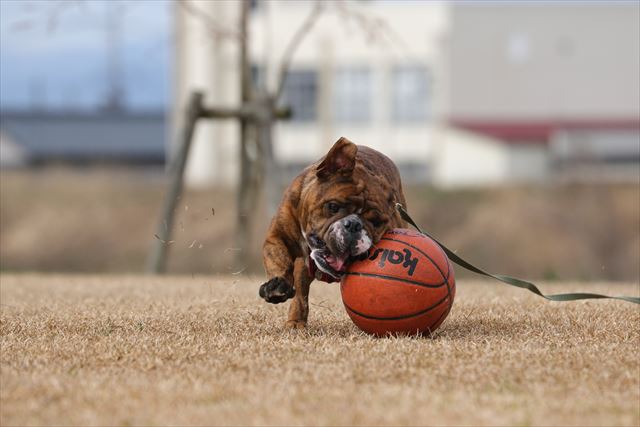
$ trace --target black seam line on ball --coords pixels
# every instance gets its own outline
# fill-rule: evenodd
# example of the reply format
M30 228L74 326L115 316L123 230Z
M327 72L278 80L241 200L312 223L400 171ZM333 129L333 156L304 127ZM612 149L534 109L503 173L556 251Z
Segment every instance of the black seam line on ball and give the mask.
M357 311L353 309L345 303L345 307L350 311L359 316L368 319L386 321L401 320L410 318L418 316L426 313L437 307L449 297L447 294L446 296L433 305L425 309L415 313L401 316L391 317L378 317L374 316L366 315Z
M411 244L405 242L401 240L389 238L388 237L384 237L380 239L382 240L386 240L401 243L414 249L426 257L440 273L444 281L445 279L445 281L449 278L443 272L436 262L426 253L419 248ZM446 255L445 254L445 259L447 259Z
M449 295L449 297L450 303L448 308L445 310L443 312L439 317L437 321L432 324L434 325L438 325L443 319L445 317L450 313L452 306L452 300Z
M446 284L449 302L448 308L443 312L439 318L434 324L439 326L439 323L442 322L445 317L447 317L451 310L453 305L453 296L451 292L451 285L449 281L451 269L451 263L450 261L444 252L442 252L447 262L448 267L447 278L445 282Z
M446 281L445 281L447 289L447 296L449 300L449 304L446 310L444 310L442 314L439 317L433 324L438 326L442 322L445 317L447 317L450 312L452 308L453 302L453 300L451 292L451 288L449 282L449 278L448 276ZM451 264L450 266L450 262L447 258L448 270L448 275L450 274ZM432 333L431 328L429 328L429 333Z
M373 273L355 272L345 272L344 275L350 275L370 277L402 282L422 287L431 288L439 288L445 286L447 282L446 280L440 283L436 284L428 284L418 281L402 278Z
M448 281L449 277L447 277L447 279L445 281L448 296L451 297L451 290L450 285ZM448 276L450 272L450 262L446 256L445 257L447 261L448 269ZM452 300L450 303L450 308L452 305Z

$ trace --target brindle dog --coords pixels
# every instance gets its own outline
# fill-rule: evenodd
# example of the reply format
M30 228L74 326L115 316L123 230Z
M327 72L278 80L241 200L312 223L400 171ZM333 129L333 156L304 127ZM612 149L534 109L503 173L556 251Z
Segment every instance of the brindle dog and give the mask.
M259 295L270 303L280 303L293 298L289 311L287 325L293 328L302 328L306 326L309 311L308 300L310 283L315 279L326 281L338 281L352 260L366 256L370 247L378 242L382 235L388 230L406 226L394 207L397 202L406 205L398 169L389 158L377 151L365 146L359 146L342 137L335 143L326 156L308 167L296 177L285 192L278 210L271 223L263 248L263 261L269 280L260 287Z

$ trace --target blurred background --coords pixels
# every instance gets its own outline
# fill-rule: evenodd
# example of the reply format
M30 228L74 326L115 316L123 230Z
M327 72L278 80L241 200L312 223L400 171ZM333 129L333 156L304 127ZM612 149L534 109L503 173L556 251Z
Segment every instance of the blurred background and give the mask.
M320 158L340 136L379 149L394 160L402 172L409 210L420 225L467 259L491 271L538 280L620 280L640 282L640 4L636 1L459 1L455 2L383 0L337 1L271 1L0 0L0 271L144 272L153 269L153 256L167 256L167 272L186 274L249 274L261 272L261 243L283 188L304 166ZM187 114L194 90L203 93L201 117L196 124L184 171L184 193L169 193L189 122ZM163 215L163 205L174 217Z

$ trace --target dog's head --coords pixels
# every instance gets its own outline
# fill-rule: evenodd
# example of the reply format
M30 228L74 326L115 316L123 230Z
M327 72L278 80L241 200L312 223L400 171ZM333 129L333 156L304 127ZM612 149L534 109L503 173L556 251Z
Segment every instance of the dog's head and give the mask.
M394 214L392 187L384 168L390 168L390 161L379 153L368 148L366 159L358 155L358 146L344 138L340 138L321 161L313 166L315 174L309 174L311 181L303 188L300 205L302 210L300 217L304 242L310 251L310 257L318 269L337 279L341 276L351 261L366 256L369 248L388 230L390 217ZM376 163L377 156L381 157Z

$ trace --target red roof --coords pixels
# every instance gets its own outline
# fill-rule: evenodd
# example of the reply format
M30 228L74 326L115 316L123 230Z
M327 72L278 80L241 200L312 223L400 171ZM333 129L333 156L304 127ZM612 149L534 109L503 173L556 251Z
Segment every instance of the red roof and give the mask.
M466 130L500 139L510 143L527 142L548 143L552 134L559 130L640 130L640 118L633 119L593 120L523 121L506 121L486 120L452 119L449 122L452 126Z

